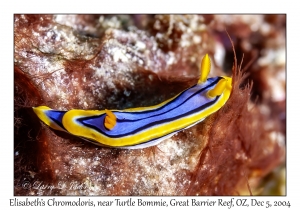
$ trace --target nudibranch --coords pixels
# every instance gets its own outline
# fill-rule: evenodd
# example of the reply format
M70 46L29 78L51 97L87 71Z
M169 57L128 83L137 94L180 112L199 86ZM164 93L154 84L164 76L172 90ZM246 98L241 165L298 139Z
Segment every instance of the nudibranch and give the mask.
M143 148L153 146L165 139L184 129L188 128L202 121L208 116L217 111L226 103L230 96L232 89L232 78L224 76L221 77L207 78L210 70L210 59L207 53L202 59L200 71L200 77L197 84L181 92L172 98L165 101L157 105L146 107L131 108L122 110L83 110L75 109L67 111L62 111L54 110L46 106L33 107L34 112L44 123L53 129L67 132L101 146L131 149Z

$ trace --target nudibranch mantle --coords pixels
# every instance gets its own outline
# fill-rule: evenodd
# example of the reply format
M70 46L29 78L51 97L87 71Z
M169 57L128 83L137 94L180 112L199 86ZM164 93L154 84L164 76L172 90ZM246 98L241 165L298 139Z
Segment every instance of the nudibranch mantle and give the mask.
M172 98L157 105L148 107L143 107L120 110L81 110L75 109L67 111L61 111L53 110L46 106L34 107L33 109L42 122L56 130L64 131L92 142L93 143L104 146L131 149L143 148L156 145L163 140L170 137L181 130L188 128L202 121L208 116L217 111L226 103L230 96L232 88L232 79L226 76L210 78L206 79L210 69L210 60L207 54L202 60L201 71L202 75L197 84L183 91Z

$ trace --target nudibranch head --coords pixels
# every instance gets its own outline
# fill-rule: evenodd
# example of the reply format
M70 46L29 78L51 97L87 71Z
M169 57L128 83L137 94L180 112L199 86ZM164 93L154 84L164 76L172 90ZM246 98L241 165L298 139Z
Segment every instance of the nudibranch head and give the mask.
M218 81L218 83L211 89L207 92L207 97L211 99L212 98L216 98L214 97L220 96L221 98L218 103L214 105L217 109L218 110L219 109L226 103L230 96L232 89L232 78L230 77L222 76L222 79ZM203 84L207 82L207 80L210 70L211 66L211 62L209 57L207 53L202 59L201 63L200 72L200 77L198 81L198 84Z
M228 84L230 84L227 79L224 78L222 79L217 83L215 87L207 92L207 96L211 98L213 98L217 96L219 96L224 92L228 82Z
M232 89L232 78L224 76L221 77L221 78L215 86L211 89L207 91L206 95L208 99L212 99L217 98L219 99L211 106L212 110L212 113L217 111L224 106L230 97Z

